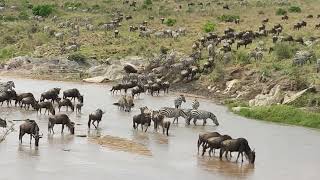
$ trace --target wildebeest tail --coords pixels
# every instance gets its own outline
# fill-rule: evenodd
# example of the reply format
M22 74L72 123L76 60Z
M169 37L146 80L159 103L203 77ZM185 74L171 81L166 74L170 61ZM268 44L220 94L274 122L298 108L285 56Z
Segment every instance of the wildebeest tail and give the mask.
M119 106L120 105L117 101L117 103L113 103L113 105Z

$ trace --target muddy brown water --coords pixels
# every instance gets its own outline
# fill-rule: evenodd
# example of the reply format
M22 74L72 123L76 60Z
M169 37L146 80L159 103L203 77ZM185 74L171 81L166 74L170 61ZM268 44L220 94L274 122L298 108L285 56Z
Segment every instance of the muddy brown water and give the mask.
M123 139L141 144L150 151L151 155L147 156L132 152L100 145L95 143L89 138L70 136L67 130L62 135L60 132L61 126L55 126L56 135L47 135L47 115L38 115L33 111L20 110L19 108L2 106L0 110L0 117L9 119L24 119L28 118L35 119L44 135L40 142L39 149L29 145L29 137L25 135L22 146L18 142L18 131L11 133L4 142L0 143L0 160L1 174L0 179L20 180L25 178L39 180L48 179L78 179L151 179L156 180L181 178L185 180L192 179L291 179L318 179L320 173L319 169L320 165L320 132L316 130L252 120L240 117L228 111L226 107L217 105L208 100L200 100L200 109L209 110L216 114L220 123L219 127L214 126L210 121L206 127L200 126L186 126L181 118L178 125L173 125L168 138L159 133L155 133L151 127L146 134L132 129L132 116L140 112L136 108L130 113L121 112L111 104L117 100L119 96L112 96L109 91L110 85L84 84L80 83L18 79L14 79L17 92L32 92L39 98L40 93L50 88L60 87L64 90L70 88L77 88L84 94L85 104L81 115L69 112L70 118L78 124L83 124L76 126L76 135L88 135L92 137L98 136L102 137L106 135ZM254 166L247 163L236 163L234 159L228 161L224 159L220 161L218 157L202 157L197 155L196 144L198 134L205 131L215 131L235 137L246 137L251 147L256 149L256 162ZM173 93L167 96L152 97L143 95L136 102L136 107L147 105L153 108L159 108L163 106L173 106ZM97 108L101 108L106 111L99 130L87 130L87 124L88 114ZM187 103L183 105L184 109L190 107L192 98L187 98ZM11 79L2 77L1 82ZM16 122L16 130L21 123L21 122Z

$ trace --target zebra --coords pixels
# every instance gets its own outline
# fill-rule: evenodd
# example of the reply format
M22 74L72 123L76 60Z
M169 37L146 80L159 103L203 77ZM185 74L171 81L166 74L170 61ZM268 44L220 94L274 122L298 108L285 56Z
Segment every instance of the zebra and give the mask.
M186 121L189 126L190 124L190 122L193 118L193 122L195 126L198 119L202 119L203 121L203 125L205 125L208 118L212 120L214 124L218 126L219 124L219 123L216 116L212 113L207 111L202 110L198 110L194 109L189 112L188 117Z
M162 107L159 111L159 114L162 115L167 118L174 118L173 122L173 124L176 120L178 125L178 118L181 117L185 118L185 120L188 116L186 112L181 109L175 108L166 107Z
M13 81L9 81L2 83L1 81L0 84L0 92L5 92L9 90L13 90L14 87L15 89L15 85Z
M182 102L186 102L186 100L184 96L185 95L181 95L174 100L174 104L175 108L177 108L181 107Z
M195 98L193 102L192 103L192 109L198 109L200 105L199 101Z

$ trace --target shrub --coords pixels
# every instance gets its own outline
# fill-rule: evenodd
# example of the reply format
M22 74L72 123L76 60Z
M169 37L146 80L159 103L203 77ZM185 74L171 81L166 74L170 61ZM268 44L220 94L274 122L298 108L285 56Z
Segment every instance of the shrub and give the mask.
M5 0L0 0L0 6L3 7L6 5Z
M53 11L53 6L51 5L39 5L32 8L32 12L34 15L43 16L41 17L46 17L50 15Z
M297 125L315 128L320 128L320 116L318 113L306 112L300 109L291 106L279 105L273 105L275 106L261 107L245 108L241 109L238 113L239 114L246 117L263 120L274 122L279 122L289 124Z
M151 5L152 5L152 0L144 0L144 4L148 6Z
M217 65L215 69L212 71L213 72L209 74L209 80L212 82L218 82L224 79L225 75L225 71L223 66L219 64L220 65Z
M287 13L287 11L281 8L278 8L276 11L276 15L286 15Z
M20 20L28 20L29 18L29 16L27 12L26 11L22 11L18 14L20 15L18 16Z
M213 23L208 21L208 22L204 24L203 28L204 32L208 32L206 33L211 32L215 30L215 26L217 26Z
M11 36L5 36L3 40L3 43L6 44L12 44L16 43L16 39L15 39Z
M10 48L11 49L7 48L3 48L5 49L0 49L0 59L8 59L13 57L15 52L14 51L14 50Z
M225 22L233 22L237 19L239 19L241 18L237 15L225 15L225 14L220 16L219 15L218 20Z
M176 24L176 19L169 18L165 20L164 23L168 26L174 26L172 25Z
M64 3L64 8L72 7L76 7L77 8L82 6L81 2L68 2Z
M250 58L248 54L249 53L247 53L243 51L237 51L236 55L236 59L237 63L242 64L250 64Z
M292 13L300 13L302 11L300 7L298 6L293 6L289 7L288 11Z
M2 19L7 22L10 22L18 20L18 18L14 16L9 15L7 16L2 16Z
M86 57L83 55L79 53L73 53L75 54L70 54L72 55L68 56L68 60L77 62L78 63L85 63L86 61Z
M280 60L284 59L288 59L292 58L296 50L295 48L288 44L284 43L278 43L280 44L276 44L274 48L275 53L278 59Z

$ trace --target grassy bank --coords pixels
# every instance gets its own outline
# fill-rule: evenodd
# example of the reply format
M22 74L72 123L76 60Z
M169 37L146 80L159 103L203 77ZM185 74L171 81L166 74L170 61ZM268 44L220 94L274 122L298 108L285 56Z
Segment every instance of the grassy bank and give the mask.
M275 106L262 107L242 108L239 112L235 112L239 115L250 118L255 119L268 121L288 124L308 127L315 128L320 128L320 114L318 113L307 112L303 110L299 109L295 107L282 105L273 105Z

